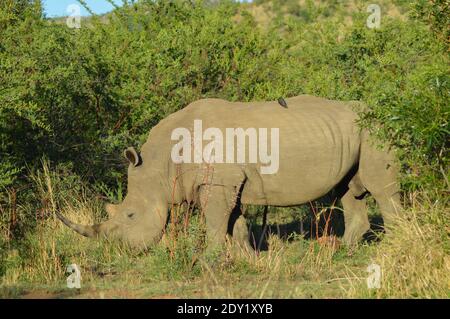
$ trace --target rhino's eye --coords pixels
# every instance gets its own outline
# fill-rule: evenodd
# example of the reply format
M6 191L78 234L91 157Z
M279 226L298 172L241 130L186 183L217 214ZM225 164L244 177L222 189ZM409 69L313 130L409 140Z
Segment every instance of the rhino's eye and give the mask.
M133 218L135 214L133 213L129 213L128 212L127 217L131 219Z

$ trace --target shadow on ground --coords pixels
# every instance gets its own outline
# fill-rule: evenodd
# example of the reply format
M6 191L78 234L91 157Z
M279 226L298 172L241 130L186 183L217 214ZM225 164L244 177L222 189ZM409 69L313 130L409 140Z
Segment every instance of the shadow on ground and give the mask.
M270 234L278 236L281 239L290 242L294 240L300 236L308 240L316 240L324 235L342 237L345 230L343 214L339 213L330 215L324 214L317 223L315 217L307 218L283 224L281 223L268 223L264 235L261 223L252 223L249 225L250 239L253 248L262 251L268 250L268 238ZM382 216L376 216L369 216L369 220L371 227L369 231L364 235L363 242L379 242L380 234L384 232Z

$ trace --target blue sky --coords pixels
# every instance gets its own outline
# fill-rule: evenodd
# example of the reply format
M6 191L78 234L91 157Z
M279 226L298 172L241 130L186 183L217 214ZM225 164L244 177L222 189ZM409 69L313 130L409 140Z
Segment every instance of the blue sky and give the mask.
M44 8L47 17L67 16L71 13L67 11L68 6L72 4L80 5L81 11L81 15L85 16L90 14L75 0L43 0ZM100 14L108 12L112 10L113 6L105 0L85 0L86 3L91 10L97 14ZM114 0L114 3L121 5L123 4L122 0Z
M72 4L78 5L81 9L81 15L84 16L89 15L85 8L79 4L79 2L75 0L43 0L44 8L47 17L52 17L67 16L71 14L68 10L68 6ZM94 13L98 14L102 14L110 11L114 8L108 1L104 0L84 0L88 6ZM121 0L113 0L117 5L121 6L124 2ZM251 0L247 0L246 2L251 2ZM243 2L246 0L238 0Z

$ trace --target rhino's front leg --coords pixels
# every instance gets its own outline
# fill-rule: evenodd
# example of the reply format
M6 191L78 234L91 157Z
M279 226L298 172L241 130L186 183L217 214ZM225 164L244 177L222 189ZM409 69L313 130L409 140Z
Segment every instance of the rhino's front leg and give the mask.
M361 240L363 236L370 228L368 217L368 213L365 199L355 199L351 192L347 192L341 200L344 210L344 214L345 230L343 238L344 243L350 246L357 244Z
M200 189L200 205L206 221L207 245L207 252L213 251L217 249L222 248L225 243L230 216L236 202L236 191L234 187L210 185L203 185Z

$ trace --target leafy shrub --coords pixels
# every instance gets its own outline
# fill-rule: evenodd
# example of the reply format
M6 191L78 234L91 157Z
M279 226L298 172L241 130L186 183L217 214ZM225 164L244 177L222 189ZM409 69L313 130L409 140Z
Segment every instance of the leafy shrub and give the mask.
M450 43L450 4L445 0L436 0L432 1L422 0L414 1L412 5L411 16L414 18L419 19L423 21L428 24L433 32L439 39L447 44L447 47Z
M0 49L1 67L0 117L2 141L1 150L4 163L0 168L4 186L12 185L12 176L20 173L10 168L36 164L44 154L54 163L72 162L82 164L73 166L76 172L93 180L116 184L115 179L123 177L124 163L119 154L128 145L139 145L143 143L150 128L162 118L203 96L216 96L237 100L253 99L255 87L269 80L273 58L267 55L267 39L255 29L254 24L248 16L237 24L233 19L237 7L229 2L217 8L191 4L184 1L142 1L139 10L127 7L103 20L95 18L85 22L80 30L70 29L63 24L44 20L34 24L22 23L3 30Z

